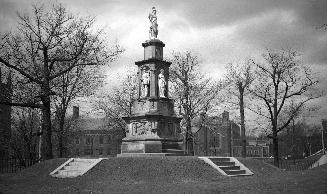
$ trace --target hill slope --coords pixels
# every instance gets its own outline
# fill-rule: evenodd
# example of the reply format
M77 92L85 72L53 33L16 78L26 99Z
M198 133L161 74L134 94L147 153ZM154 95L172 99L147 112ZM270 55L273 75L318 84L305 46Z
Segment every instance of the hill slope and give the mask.
M266 192L271 193L286 192L306 193L314 189L318 191L327 191L327 173L327 165L315 169L301 172L288 172L282 171L260 161L249 159L240 159L247 167L255 173L252 177L227 177L220 174L201 160L195 157L165 157L163 158L111 158L104 160L83 176L70 179L59 179L50 177L48 174L66 160L64 159L56 159L43 162L35 165L12 176L0 176L0 190L4 193L108 193L176 193L191 192L195 193L218 192L233 192L256 193Z

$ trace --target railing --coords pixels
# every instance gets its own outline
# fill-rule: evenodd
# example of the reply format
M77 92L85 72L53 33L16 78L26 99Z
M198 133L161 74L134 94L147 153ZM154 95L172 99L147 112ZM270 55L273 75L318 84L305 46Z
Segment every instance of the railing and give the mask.
M19 171L25 168L29 167L38 162L38 160L36 159L24 158L26 159L5 158L7 159L0 159L0 173L14 173Z
M322 155L316 155L318 156L313 156L302 159L280 159L279 162L279 167L280 169L284 169L288 171L299 171L309 169L309 167L315 163L321 156ZM272 158L254 158L260 160L273 165L274 159Z

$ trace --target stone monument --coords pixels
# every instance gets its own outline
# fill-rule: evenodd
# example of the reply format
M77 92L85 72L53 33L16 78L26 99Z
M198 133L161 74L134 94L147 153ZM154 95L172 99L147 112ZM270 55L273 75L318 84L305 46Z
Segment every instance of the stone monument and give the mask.
M178 154L179 155L183 154L182 146L183 142L183 138L180 137L180 124L181 118L177 117L174 111L174 101L168 97L168 90L169 68L171 63L163 60L163 48L165 44L157 38L158 32L157 16L155 7L153 7L149 17L150 22L149 39L142 44L144 48L144 60L135 62L138 67L138 98L133 100L132 107L132 116L123 118L127 125L126 128L126 137L122 139L121 152L118 156L137 156L141 155L146 156Z

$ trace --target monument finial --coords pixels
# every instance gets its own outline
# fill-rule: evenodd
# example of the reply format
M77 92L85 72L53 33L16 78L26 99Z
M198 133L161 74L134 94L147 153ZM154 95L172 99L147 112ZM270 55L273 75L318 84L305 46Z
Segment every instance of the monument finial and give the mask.
M158 34L158 29L157 18L157 14L156 16L157 11L155 7L152 7L152 8L151 12L150 12L148 17L150 21L150 22L149 39L153 39L157 38Z

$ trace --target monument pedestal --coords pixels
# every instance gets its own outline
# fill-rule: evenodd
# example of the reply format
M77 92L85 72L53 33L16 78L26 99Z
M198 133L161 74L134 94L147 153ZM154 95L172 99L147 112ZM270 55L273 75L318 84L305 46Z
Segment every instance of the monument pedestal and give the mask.
M162 144L160 140L158 141L153 140L149 139L144 139L146 140L123 140L121 147L121 152L124 153L161 153L162 151Z
M161 156L179 153L184 153L181 149L183 140L180 136L180 122L182 118L177 117L174 111L174 101L168 97L168 89L169 67L171 63L163 60L163 51L164 43L157 39L151 39L142 44L144 48L144 60L136 62L135 63L138 67L138 81L139 85L138 90L138 98L132 101L131 116L123 118L126 123L126 136L122 141L120 157L125 156L133 156L133 154L137 156Z

